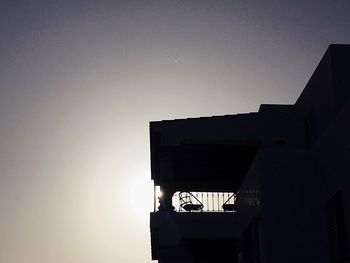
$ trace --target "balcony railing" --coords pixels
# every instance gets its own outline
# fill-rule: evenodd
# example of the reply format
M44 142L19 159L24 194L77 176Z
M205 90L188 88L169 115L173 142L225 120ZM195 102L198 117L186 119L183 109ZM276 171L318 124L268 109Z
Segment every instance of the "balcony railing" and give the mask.
M176 192L172 198L172 204L174 207L176 212L233 212L236 210L235 205L236 198L234 193L230 192Z

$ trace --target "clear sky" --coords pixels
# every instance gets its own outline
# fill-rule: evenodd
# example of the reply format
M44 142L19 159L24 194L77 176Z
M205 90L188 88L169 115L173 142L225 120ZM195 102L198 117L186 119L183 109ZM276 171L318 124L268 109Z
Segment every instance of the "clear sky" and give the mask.
M148 222L149 205L152 201L149 160L149 144L148 121L155 120L229 114L256 111L261 103L294 103L330 43L350 43L350 1L266 1L214 0L104 1L2 0L0 7L0 263L137 263L150 262L150 246Z

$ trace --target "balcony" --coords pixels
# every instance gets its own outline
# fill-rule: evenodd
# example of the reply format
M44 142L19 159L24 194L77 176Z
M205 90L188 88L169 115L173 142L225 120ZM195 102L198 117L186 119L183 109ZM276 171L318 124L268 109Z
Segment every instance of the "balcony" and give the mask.
M199 192L181 191L177 191L171 196L168 195L164 196L162 191L159 186L155 186L154 193L154 212L160 211L179 212L179 213L184 212L236 212L236 195L232 192ZM165 203L169 202L171 198L171 206L167 206L172 209L162 209Z

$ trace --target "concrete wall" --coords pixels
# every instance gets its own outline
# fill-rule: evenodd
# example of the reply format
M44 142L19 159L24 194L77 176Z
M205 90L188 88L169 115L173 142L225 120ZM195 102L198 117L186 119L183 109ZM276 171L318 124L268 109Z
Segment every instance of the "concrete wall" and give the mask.
M326 220L323 201L321 197L324 192L324 182L322 183L314 168L315 160L309 151L301 150L265 150L261 158L261 181L262 203L261 236L262 262L270 263L279 262L291 263L328 262L327 241Z

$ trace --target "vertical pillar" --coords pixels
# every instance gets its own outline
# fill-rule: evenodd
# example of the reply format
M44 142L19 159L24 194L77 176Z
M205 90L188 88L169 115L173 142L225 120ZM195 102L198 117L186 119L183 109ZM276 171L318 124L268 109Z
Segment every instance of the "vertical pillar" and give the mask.
M175 192L175 190L171 187L164 186L160 189L162 189L162 195L163 196L159 197L159 205L158 210L162 212L170 212L175 211L175 207L172 204L172 198Z

